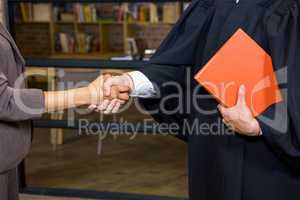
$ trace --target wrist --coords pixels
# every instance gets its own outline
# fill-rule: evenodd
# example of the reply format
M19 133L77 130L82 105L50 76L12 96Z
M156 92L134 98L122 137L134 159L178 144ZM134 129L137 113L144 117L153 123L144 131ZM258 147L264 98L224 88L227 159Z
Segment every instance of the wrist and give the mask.
M130 90L129 92L132 92L134 89L135 88L133 80L131 76L127 73L125 73L124 75L123 73L124 79L125 77L126 83L125 82L126 86L128 86Z
M75 102L76 106L88 105L92 104L93 96L94 92L93 91L90 87L82 87L84 88L79 88L75 89Z

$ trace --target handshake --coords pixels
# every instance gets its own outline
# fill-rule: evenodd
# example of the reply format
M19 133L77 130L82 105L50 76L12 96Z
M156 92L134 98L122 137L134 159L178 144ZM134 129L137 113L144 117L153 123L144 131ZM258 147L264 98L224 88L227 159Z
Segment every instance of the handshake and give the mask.
M117 113L123 104L124 104L129 100L129 96L130 92L134 89L134 84L131 78L128 74L125 74L117 76L112 76L109 74L99 76L96 80L89 84L88 89L89 89L91 104L88 109L94 110L98 112L102 112L105 114L113 113Z

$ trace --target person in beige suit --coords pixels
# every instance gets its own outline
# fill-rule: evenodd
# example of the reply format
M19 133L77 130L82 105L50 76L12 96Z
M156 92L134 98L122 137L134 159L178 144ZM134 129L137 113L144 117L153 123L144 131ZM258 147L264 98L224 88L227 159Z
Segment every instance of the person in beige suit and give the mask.
M97 104L97 102L102 102L103 98L102 91L102 87L103 81L108 77L101 76L86 87L64 91L56 92L46 92L36 89L25 89L23 82L20 87L16 87L16 80L19 80L24 70L25 62L12 38L4 26L0 24L0 200L18 200L17 173L16 167L26 156L29 152L31 144L31 124L29 120L40 117L45 112L50 112L83 105ZM115 88L117 92L110 99L118 99L122 102L128 99L128 87Z

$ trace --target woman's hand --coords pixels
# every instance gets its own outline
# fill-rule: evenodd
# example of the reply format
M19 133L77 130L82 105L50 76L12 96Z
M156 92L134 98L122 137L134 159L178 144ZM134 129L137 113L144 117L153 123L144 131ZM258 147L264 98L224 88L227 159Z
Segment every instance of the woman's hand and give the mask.
M129 88L125 86L116 86L112 87L111 97L104 97L104 82L109 79L112 75L100 75L96 80L91 83L86 87L79 88L62 91L53 91L44 93L45 97L45 111L50 112L57 111L80 106L87 105L97 105L102 103L106 101L110 102L111 100L115 102L116 101L121 104L129 99Z
M245 97L246 95L245 86L242 85L239 90L237 103L234 107L228 108L223 107L225 106L219 105L218 104L218 108L223 118L223 122L229 127L233 129L236 132L242 135L249 136L259 136L261 132L261 130L258 122L253 116L251 112L246 103Z

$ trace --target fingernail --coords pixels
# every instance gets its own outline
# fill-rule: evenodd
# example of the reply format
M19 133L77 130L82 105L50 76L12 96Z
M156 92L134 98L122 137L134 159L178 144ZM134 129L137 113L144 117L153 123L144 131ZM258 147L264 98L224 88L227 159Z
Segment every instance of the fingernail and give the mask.
M103 111L103 107L100 106L96 109L99 111Z
M97 107L95 105L91 105L87 108L91 109L95 109Z

